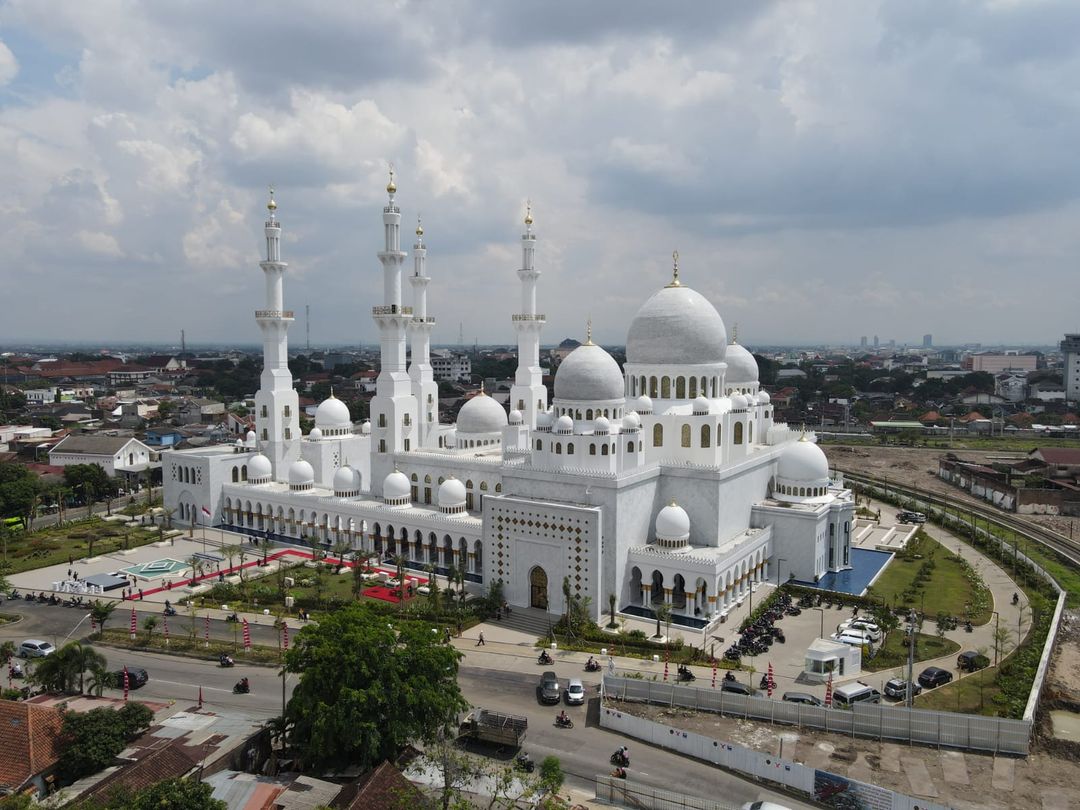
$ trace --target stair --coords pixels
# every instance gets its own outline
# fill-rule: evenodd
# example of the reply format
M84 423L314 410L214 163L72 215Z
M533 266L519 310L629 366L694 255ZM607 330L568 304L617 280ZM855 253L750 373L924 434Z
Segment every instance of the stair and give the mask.
M500 622L491 617L489 622L538 637L538 638L546 635L550 626L561 617L555 614L550 614L540 608L532 608L514 607L509 616L504 615Z

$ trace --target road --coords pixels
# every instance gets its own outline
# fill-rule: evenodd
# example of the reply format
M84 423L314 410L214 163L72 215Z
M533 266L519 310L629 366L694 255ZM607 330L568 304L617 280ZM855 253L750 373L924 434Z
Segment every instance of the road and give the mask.
M552 723L559 707L541 706L536 699L537 672L472 665L465 659L458 678L465 697L471 704L528 717L529 725L526 749L537 762L551 754L561 759L570 787L591 792L595 775L610 773L609 755L621 744L630 745L635 781L699 797L721 797L732 804L767 799L792 808L811 808L811 804L802 804L716 768L614 734L597 726L598 698L594 697L583 707L565 707L576 723L572 730L557 729ZM143 667L150 673L150 682L135 693L139 698L156 701L176 701L182 706L195 704L201 686L205 705L211 709L243 710L252 718L265 719L281 714L281 679L276 668L241 664L225 670L211 661L102 647L111 667ZM21 614L21 621L0 626L0 640L40 637L60 643L86 613L74 609L27 603L5 603L0 611ZM211 622L211 637L232 640L234 625L215 620ZM251 626L256 643L277 643L271 628ZM233 683L246 676L252 684L252 694L238 696L232 692ZM588 694L596 696L600 678L583 679ZM123 626L129 609L126 605L118 609L113 626ZM71 638L84 638L89 635L89 622L83 623ZM286 690L290 694L298 676L287 676ZM569 670L558 672L564 683ZM107 692L119 696L118 689Z

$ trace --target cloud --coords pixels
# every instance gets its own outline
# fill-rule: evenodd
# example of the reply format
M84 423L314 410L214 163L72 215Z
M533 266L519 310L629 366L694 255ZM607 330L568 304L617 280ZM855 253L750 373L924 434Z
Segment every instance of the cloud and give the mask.
M17 60L12 52L4 42L0 41L0 86L6 85L10 83L18 73L19 69L19 65Z

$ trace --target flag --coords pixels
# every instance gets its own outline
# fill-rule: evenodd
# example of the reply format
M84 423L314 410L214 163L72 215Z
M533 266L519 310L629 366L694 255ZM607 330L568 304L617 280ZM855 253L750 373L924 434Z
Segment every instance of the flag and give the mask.
M289 635L288 628L287 624L283 622L282 627L283 644L283 648L286 652L289 648Z
M163 630L165 642L168 647L169 644L169 638L168 617L163 615Z
M206 614L204 624L204 630L205 646L208 647L209 646L210 632L210 618L208 614Z
M203 691L200 685L198 695L198 707L201 708L203 707Z
M832 708L832 694L833 690L832 685L833 681L832 674L830 671L827 683L824 702L825 707Z
M136 637L137 629L137 621L136 612L134 606L131 610L130 621L130 637L133 641Z
M202 513L207 517L210 517L212 513L210 511L206 506L202 506L201 509Z
M245 650L249 650L251 646L250 628L247 619L243 618L243 643Z
M126 664L123 669L123 698L125 702L128 700L130 682L129 681L129 675L128 670Z
M767 673L767 696L771 699L775 686L773 667L769 661Z
M714 656L713 660L712 673L712 688L716 689L715 688L716 684L717 672L717 660Z
M664 674L663 678L664 682L667 682L669 675L669 653L665 650L664 665Z

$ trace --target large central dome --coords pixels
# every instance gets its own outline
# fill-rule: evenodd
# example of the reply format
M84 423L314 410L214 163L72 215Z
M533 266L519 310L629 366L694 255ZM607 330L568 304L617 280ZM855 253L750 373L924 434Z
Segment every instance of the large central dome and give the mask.
M670 285L656 292L639 310L630 324L626 344L627 362L631 364L656 365L681 365L718 363L724 361L727 345L726 329L718 312L704 296L685 286Z
M576 348L562 361L557 370L554 382L554 398L559 399L581 401L602 401L622 399L624 395L624 385L622 373L617 363L611 355L601 347L590 342Z

